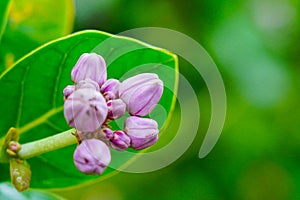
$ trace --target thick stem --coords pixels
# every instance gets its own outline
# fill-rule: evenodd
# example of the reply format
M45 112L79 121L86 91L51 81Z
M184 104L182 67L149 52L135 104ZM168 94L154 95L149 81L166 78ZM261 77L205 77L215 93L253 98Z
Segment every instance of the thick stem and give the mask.
M24 144L22 144L22 148L21 149L18 153L18 157L22 159L26 159L30 158L58 149L74 144L76 144L78 141L75 135L72 134L76 131L73 129L66 131L46 138L32 142Z

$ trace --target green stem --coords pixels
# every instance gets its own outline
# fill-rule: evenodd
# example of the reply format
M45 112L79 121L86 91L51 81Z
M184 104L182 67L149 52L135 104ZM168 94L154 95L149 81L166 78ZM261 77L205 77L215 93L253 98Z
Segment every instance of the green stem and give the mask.
M72 134L76 131L73 129L66 131L46 138L32 142L24 144L22 144L22 148L21 149L18 153L18 157L22 159L27 159L52 151L74 144L78 143L78 141L75 135Z

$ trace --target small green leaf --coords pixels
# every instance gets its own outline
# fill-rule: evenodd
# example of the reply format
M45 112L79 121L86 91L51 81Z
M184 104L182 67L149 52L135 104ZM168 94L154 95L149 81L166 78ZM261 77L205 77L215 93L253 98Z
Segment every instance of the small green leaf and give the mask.
M128 77L141 73L148 72L157 73L164 83L165 89L162 97L159 103L165 112L166 119L159 124L159 129L165 129L169 120L175 104L175 93L177 85L177 78L178 72L176 56L166 51L140 42L126 37L117 37L103 32L95 31L84 31L60 39L47 44L31 53L22 59L12 68L8 70L0 76L0 98L2 103L0 105L0 111L5 118L0 121L0 137L3 137L9 127L16 127L20 134L20 144L37 140L70 129L66 123L63 114L63 100L62 91L65 86L72 83L70 77L71 70L82 53L89 52L95 52L103 56L108 65L108 77L123 80ZM91 180L107 177L117 170L109 168L100 176L89 176L82 174L74 167L73 160L73 153L76 146L74 145L59 150L44 154L28 160L31 166L32 174L31 187L48 188L57 188L70 186L82 183ZM123 124L112 123L115 129L123 129ZM7 168L4 164L0 166L1 173L4 173ZM8 177L4 174L0 176L0 181L5 181Z
M0 73L5 70L5 68L11 67L14 63L16 61L23 56L44 43L63 36L69 34L72 30L74 14L74 6L72 0L62 0L58 1L46 0L41 1L37 0L17 0L13 1L9 11L7 27L3 35L2 42L0 46Z
M19 135L18 131L14 128L10 128L3 139L1 140L0 141L0 162L8 162L9 160L9 158L7 154L7 150L8 146L11 141L16 141L16 143L19 139Z
M22 160L15 158L10 158L10 169L11 181L12 183L19 192L21 192L29 188L30 185L31 175L30 165L28 164L26 160Z
M11 184L7 183L1 183L0 186L0 199L7 200L63 200L63 198L53 194L36 190L30 189L21 193L16 190Z
M7 144L11 141L18 141L19 139L19 134L17 130L18 129L12 128L10 128L7 133L5 139L5 143L4 143L7 147Z

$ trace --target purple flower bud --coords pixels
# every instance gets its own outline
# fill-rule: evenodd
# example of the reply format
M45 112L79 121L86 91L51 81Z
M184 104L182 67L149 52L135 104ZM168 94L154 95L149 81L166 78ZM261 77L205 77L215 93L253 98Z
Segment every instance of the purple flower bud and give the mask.
M88 78L84 80L80 80L76 85L76 90L81 89L87 88L97 90L95 91L100 91L100 87L99 87L98 83Z
M126 150L130 145L130 137L127 136L124 132L119 130L120 131L115 131L114 134L113 138L111 140L111 147L117 150L122 151Z
M106 81L107 75L106 64L102 56L99 55L95 53L85 53L83 54L82 54L72 70L71 75L73 82L77 83L81 80L83 80L89 78L97 82L100 86Z
M116 99L114 100L110 100L107 102L108 110L108 118L113 120L116 119L117 119L123 116L126 110L126 104L120 99Z
M18 142L14 141L10 141L8 145L8 149L12 151L17 153L18 152L21 150L21 146Z
M71 85L69 85L65 87L63 91L64 99L66 100L75 90L75 86Z
M109 164L111 159L111 155L109 149L105 143L100 140L96 139L86 139L88 140L83 140L77 147L74 153L74 163L77 169L82 172L86 174L101 174L104 170Z
M152 119L146 118L142 118L134 116L133 116L126 118L125 125L125 131L127 134L131 139L131 147L134 149L143 149L150 146L156 142L158 138L158 134L159 130L158 129L158 125L156 121Z
M115 99L115 94L113 92L109 91L104 93L103 94L103 95L106 100L107 101Z
M64 107L64 115L68 124L75 128L79 131L86 132L92 132L98 129L103 123L106 119L108 110L105 99L100 93L95 90L91 89L79 89L72 93L65 102Z
M101 90L102 94L103 92L104 97L108 99L109 100L110 100L114 99L119 98L118 93L119 86L120 84L119 80L115 79L109 79L102 85Z
M114 132L109 128L106 127L102 129L102 130L104 134L107 139L112 139L113 138L113 134Z
M132 77L125 80L120 84L119 89L119 95L122 100L126 103L128 111L131 115L144 116L150 113L157 104L161 97L163 92L163 82L159 79L157 75L152 73L144 73Z

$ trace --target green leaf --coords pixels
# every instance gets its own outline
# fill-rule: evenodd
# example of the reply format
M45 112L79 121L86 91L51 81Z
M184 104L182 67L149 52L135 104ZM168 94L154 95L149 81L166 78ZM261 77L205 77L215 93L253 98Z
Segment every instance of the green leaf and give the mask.
M30 166L26 160L22 160L14 158L10 158L10 169L11 181L12 183L19 192L21 192L29 188L30 184L31 177L31 173Z
M9 155L7 151L8 145L9 147L10 142L15 141L13 142L18 142L19 138L19 134L17 130L14 128L10 128L4 138L0 142L0 162L8 162L9 160ZM13 152L12 155L16 156L16 152Z
M0 73L4 71L6 68L11 67L14 62L23 56L39 46L54 39L64 36L70 33L72 30L74 14L74 6L72 0L63 0L59 1L45 0L41 1L37 0L16 0L18 1L13 1L9 11L8 21L6 29L3 35L2 42L0 46Z
M0 3L0 41L1 43L1 39L6 26L7 20L8 11L9 7L11 1L9 0L1 0Z
M162 49L156 48L132 39L123 37L117 37L103 32L95 31L83 31L52 42L45 45L31 53L22 59L12 68L8 70L0 76L0 98L2 103L0 105L0 111L5 118L0 121L0 136L4 136L7 131L10 127L16 127L20 134L20 144L40 139L71 128L66 123L63 114L63 100L62 91L65 86L72 83L70 79L70 72L82 53L89 52L95 52L103 56L107 63L108 67L108 77L123 80L127 77L140 73L147 72L157 73L164 83L165 89L162 97L159 103L160 107L164 109L166 117L159 124L160 129L164 130L169 120L175 104L175 98L174 94L177 88L177 81L178 69L176 56ZM70 186L91 180L100 178L97 176L88 176L80 173L74 166L72 158L75 149L75 145L46 154L27 160L31 166L32 174L31 187L48 188L57 188ZM2 171L7 171L7 166L4 164L0 166L1 175L0 181L8 180L9 177ZM109 168L99 177L104 178L113 174L116 170ZM123 128L123 124L117 123L113 123L114 129ZM153 118L157 119L160 117L156 114Z
M63 198L53 194L36 190L30 189L24 192L20 193L10 184L8 183L1 183L0 186L0 199L7 200L50 200L63 200Z

